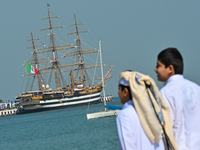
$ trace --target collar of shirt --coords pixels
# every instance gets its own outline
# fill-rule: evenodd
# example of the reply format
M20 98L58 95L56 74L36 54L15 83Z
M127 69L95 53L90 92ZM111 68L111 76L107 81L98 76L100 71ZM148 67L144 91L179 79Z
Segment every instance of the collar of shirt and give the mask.
M165 85L170 82L184 79L183 75L179 74L176 74L172 76L165 82L164 81L164 85Z
M133 105L131 106L135 107L133 101L134 100L130 100L128 101L123 105L123 109L124 109L130 105Z

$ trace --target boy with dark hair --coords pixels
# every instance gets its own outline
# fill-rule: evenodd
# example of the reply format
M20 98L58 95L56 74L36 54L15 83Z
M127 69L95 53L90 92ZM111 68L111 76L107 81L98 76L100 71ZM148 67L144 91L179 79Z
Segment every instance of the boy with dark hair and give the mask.
M146 92L146 87L145 82L151 83L155 85L152 81L150 77L136 72L125 71L125 72L120 73L119 83L118 88L119 88L118 93L120 99L123 106L122 110L119 113L116 119L119 139L120 143L120 150L165 150L163 149L177 150L177 148L175 140L171 126L169 116L170 118L169 110L161 99L158 99L159 95L155 96L158 98L156 103L156 107L159 111L159 115L169 121L166 121L165 125L170 128L167 129L168 138L170 142L171 149L163 143L163 130L153 110ZM158 108L158 107L162 105L163 110ZM156 93L153 94L156 95ZM157 90L159 93L158 89Z
M154 70L156 72L158 81L164 82L164 87L160 91L162 95L167 101L169 103L172 120L173 126L173 130L175 137L177 141L179 150L195 150L200 149L200 116L199 118L200 110L200 87L195 83L188 80L183 77L183 65L184 67L183 59L179 51L175 48L167 48L159 53L157 60L157 64Z

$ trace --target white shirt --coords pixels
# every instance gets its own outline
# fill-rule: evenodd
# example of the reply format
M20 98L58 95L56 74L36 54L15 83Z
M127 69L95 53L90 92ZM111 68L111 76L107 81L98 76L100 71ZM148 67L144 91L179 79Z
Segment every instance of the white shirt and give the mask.
M165 82L165 86L161 89L161 93L165 99L169 102L170 110L172 118L173 126L173 130L175 137L177 141L179 150L200 150L200 86L186 79L181 75L173 75Z
M150 142L150 141L144 132L139 120L138 116L135 110L134 105L132 99L124 104L123 108L119 113L116 119L117 123L118 133L120 144L120 150L164 150L164 145L162 139L158 144L154 144Z

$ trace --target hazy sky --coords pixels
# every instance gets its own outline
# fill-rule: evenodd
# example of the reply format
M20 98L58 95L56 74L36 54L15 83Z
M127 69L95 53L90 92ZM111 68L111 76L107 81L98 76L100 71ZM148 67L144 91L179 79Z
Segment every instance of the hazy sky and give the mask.
M47 17L47 3L49 3L52 14L60 16L64 22L69 20L73 20L73 13L75 12L79 22L84 22L85 28L89 30L90 34L96 43L96 48L98 48L98 40L102 38L102 50L105 61L115 66L112 73L113 77L107 85L107 89L106 93L110 95L117 96L118 84L118 76L120 72L128 69L137 71L151 76L156 82L159 88L164 84L157 81L156 76L153 70L156 64L157 54L162 50L168 47L177 47L183 56L185 65L184 72L185 77L200 85L200 73L199 69L200 59L200 0L195 0L191 1L185 0L170 0L166 1L162 0L79 0L48 0L44 1L38 0L12 0L6 1L0 0L0 17L1 21L0 30L0 46L1 50L0 59L0 98L5 101L14 99L17 94L21 92L22 88L24 69L22 65L26 59L28 54L26 49L27 45L27 40L30 39L30 28L35 33L39 32L39 29L45 27L40 18Z

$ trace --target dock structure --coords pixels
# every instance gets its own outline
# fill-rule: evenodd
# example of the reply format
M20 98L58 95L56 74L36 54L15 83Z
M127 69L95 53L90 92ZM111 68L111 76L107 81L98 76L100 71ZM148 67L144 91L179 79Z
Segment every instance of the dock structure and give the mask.
M103 103L105 99L106 102L112 102L113 100L113 96L104 96L106 97L101 96L101 101L99 102Z
M86 115L88 120L92 119L101 118L115 116L117 116L120 110L107 110L109 111L105 111L93 113L89 113Z
M12 115L16 115L17 109L15 107L14 109L10 109L0 110L0 117L11 116Z

